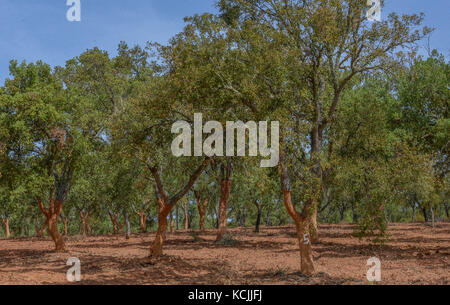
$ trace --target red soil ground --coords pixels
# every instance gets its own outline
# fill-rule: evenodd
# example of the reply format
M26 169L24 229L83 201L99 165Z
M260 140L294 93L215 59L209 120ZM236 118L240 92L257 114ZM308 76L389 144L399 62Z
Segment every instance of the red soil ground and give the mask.
M157 261L148 259L149 245L155 234L135 234L128 241L122 236L100 236L84 238L72 237L67 238L68 253L52 253L53 245L50 239L27 238L6 240L0 238L0 284L67 284L66 273L70 267L65 265L68 257L78 257L81 261L82 284L267 284L284 284L307 285L314 284L349 285L368 284L366 274L369 267L365 265L370 257L379 257L382 265L382 284L449 284L450 223L439 223L435 229L426 224L395 224L390 226L390 241L383 246L373 246L352 236L353 229L351 225L324 225L320 227L321 241L313 246L317 272L314 276L306 277L299 274L299 256L296 235L294 227L279 227L263 228L260 234L253 233L252 228L231 230L234 237L238 242L233 245L214 245L214 231L211 230L194 238L191 232L179 232L168 235L165 247L165 255Z

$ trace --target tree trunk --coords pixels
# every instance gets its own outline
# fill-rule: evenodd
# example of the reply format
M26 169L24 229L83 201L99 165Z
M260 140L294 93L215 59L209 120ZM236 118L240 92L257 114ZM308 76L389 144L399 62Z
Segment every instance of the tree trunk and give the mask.
M295 222L298 240L299 242L299 250L301 258L301 273L303 274L310 275L314 273L315 269L313 261L312 250L309 231L310 222L310 218L305 218L296 211L292 203L291 198L291 192L284 190L284 200L286 208L288 212Z
M260 232L260 224L261 220L262 208L260 204L259 204L257 200L255 200L254 203L257 208L257 217L255 227L255 232L258 233Z
M163 251L162 252L164 242L166 238L166 233L168 224L167 219L169 214L173 208L173 206L166 203L161 195L157 192L158 208L158 229L154 240L152 244L150 252L150 256L155 257L162 255Z
M246 227L246 219L247 213L246 208L244 205L242 212L242 216L240 220L240 226L242 227Z
M86 232L86 228L84 219L82 219L81 230L81 234L84 238L85 237L87 236Z
M142 234L143 233L145 233L147 228L146 221L147 220L145 210L142 210L141 214L140 215L138 214L140 222L140 226Z
M63 237L59 232L57 222L58 224L58 218L59 218L57 214L52 214L49 219L48 226L48 230L50 235L55 243L55 250L59 252L60 251L65 251L65 245Z
M221 183L221 195L219 205L218 229L218 230L216 238L216 241L220 241L226 233L227 231L227 213L229 196L231 188L231 180L222 180Z
M178 201L182 199L191 188L209 163L211 159L207 158L196 170L190 177L186 185L177 193L171 197L164 191L158 166L150 167L149 168L155 180L154 189L155 187L155 192L158 203L158 229L153 243L150 250L150 256L155 257L160 256L162 253L163 245L165 240L167 228L167 217Z
M205 231L205 227L204 224L205 218L208 202L210 200L206 199L204 200L202 204L202 198L197 194L196 193L197 205L199 213L199 227L200 231Z
M68 234L68 217L61 217L62 223L63 221L64 231L64 236L67 236Z
M81 210L79 213L81 221L81 235L84 237L86 237L86 223L85 216Z
M414 224L415 223L416 211L416 207L415 202L413 206L412 208L413 208L412 223Z
M9 239L11 235L10 230L9 221L9 217L5 217L5 218L2 217L1 219L5 228L5 234L7 239Z
M123 208L122 212L124 219L125 231L125 235L126 239L129 239L131 234L130 222L129 221L127 210L126 208Z
M432 222L432 227L435 228L435 216L434 212L433 207L430 208L431 212Z
M118 230L116 220L115 222L114 217L111 213L110 215L110 217L113 227L113 234L118 234Z
M185 222L184 229L186 231L188 231L189 224L188 215L187 205L186 203L183 207L184 211L184 218Z
M174 223L172 210L169 215L170 223L170 233L173 233L174 231Z
M426 222L428 222L429 221L428 216L426 209L427 208L422 208L423 213L425 221Z
M449 208L447 204L445 204L445 209L447 218L450 218L449 213Z
M38 200L40 208L46 217L46 222L43 226L48 225L48 231L53 240L55 244L55 251L60 252L65 251L65 244L63 236L59 233L58 228L58 220L60 216L62 209L62 205L60 201L52 199L50 199L50 208L48 209L45 208L43 202L40 200Z
M89 225L90 213L89 211L80 211L79 213L81 221L81 232L84 237L91 235L91 229Z
M280 172L281 184L283 192L283 199L285 207L288 213L294 221L296 228L299 245L299 249L301 258L301 274L310 275L314 273L315 269L313 261L312 248L309 231L312 216L314 212L314 209L317 209L317 204L311 199L307 201L303 209L303 213L302 214L295 210L295 208L292 202L291 193L291 183L287 167L286 167L283 153L280 153Z
M266 226L269 227L271 226L271 212L269 209L267 212L266 222Z
M318 210L319 209L315 208L311 219L310 230L311 238L311 242L315 243L319 242L319 232L318 228L317 219Z
M145 203L143 203L141 212L137 212L133 207L133 209L135 213L138 217L139 219L140 229L141 233L146 233L147 225L147 219L145 211Z
M345 218L345 208L346 207L342 206L339 208L340 218L340 222L343 222Z
M118 213L113 213L110 209L109 211L109 216L113 226L113 234L115 235L119 234L119 233L122 229L125 223L125 222L122 224L119 223L118 218Z

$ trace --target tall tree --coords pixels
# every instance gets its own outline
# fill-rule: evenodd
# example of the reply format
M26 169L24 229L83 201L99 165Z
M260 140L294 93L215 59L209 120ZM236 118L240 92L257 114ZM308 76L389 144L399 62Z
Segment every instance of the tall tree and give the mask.
M306 133L306 140L303 144L303 153L307 155L307 164L309 180L309 195L303 205L302 212L298 212L292 203L290 170L287 146L293 134L287 134L289 129L284 128L282 135L283 139L280 164L282 189L286 208L296 224L301 254L301 272L307 274L314 273L309 228L316 211L322 187L323 171L321 164L321 156L329 140L328 131L335 118L341 100L342 94L356 76L365 73L391 67L395 64L395 53L401 48L410 46L430 31L425 28L422 33L415 29L422 22L422 16L413 15L400 17L392 13L387 19L381 22L372 23L367 20L366 15L368 8L365 0L314 0L288 1L258 0L254 1L234 0L221 0L219 4L220 9L233 25L245 22L257 23L259 29L265 29L265 39L275 41L285 51L284 64L289 63L288 70L295 78L288 84L293 96L283 106L291 113L294 120L303 123ZM281 90L275 90L274 97Z

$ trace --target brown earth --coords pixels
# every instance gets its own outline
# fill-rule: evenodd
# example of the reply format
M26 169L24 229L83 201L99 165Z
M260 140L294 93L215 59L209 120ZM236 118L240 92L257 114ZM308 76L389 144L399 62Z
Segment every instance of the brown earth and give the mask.
M214 244L215 235L214 229L198 235L187 232L179 232L168 235L164 250L165 254L160 260L151 260L147 258L151 241L155 234L134 234L128 241L122 236L69 237L67 242L69 253L53 253L54 246L50 239L29 238L13 239L0 239L0 284L67 284L66 273L69 268L66 264L68 257L78 257L81 261L82 284L268 284L314 284L349 285L368 284L366 274L368 269L367 260L372 257L377 257L381 260L382 280L381 284L449 284L450 223L438 223L435 229L425 224L394 224L390 226L390 240L383 246L374 246L353 236L353 227L349 225L324 225L320 227L321 241L313 246L317 275L305 277L298 273L299 267L299 257L296 235L294 227L279 227L261 228L261 234L252 233L252 228L230 230L237 242L226 245Z

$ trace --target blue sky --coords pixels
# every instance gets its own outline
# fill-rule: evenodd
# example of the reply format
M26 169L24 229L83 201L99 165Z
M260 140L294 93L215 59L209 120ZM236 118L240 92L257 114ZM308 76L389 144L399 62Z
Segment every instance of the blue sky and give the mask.
M68 8L65 0L0 0L0 85L9 73L8 68L10 59L24 60L31 62L41 59L53 66L58 65L64 65L65 61L78 55L87 49L97 46L114 54L118 44L122 39L130 45L139 44L144 45L148 41L154 41L164 43L175 34L182 30L184 25L183 17L201 13L216 11L214 0L81 0L81 22L69 22L65 19ZM450 49L450 40L447 31L450 26L450 0L385 0L386 6L383 15L393 11L400 13L424 12L426 16L425 25L437 28L430 39L431 48L436 48L448 57Z

